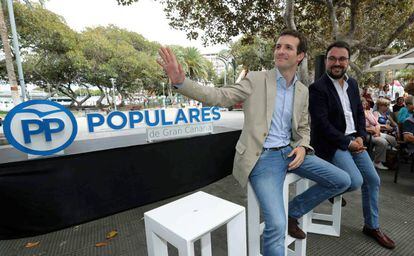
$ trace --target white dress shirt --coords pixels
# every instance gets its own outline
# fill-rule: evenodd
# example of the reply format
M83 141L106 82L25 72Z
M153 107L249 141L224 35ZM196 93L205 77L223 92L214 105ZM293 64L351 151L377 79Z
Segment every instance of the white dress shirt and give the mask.
M355 125L353 118L351 106L349 98L347 93L348 85L347 80L348 78L346 74L344 80L344 84L345 85L341 86L338 81L332 78L328 75L331 80L332 81L339 96L344 113L346 124L345 136L356 132Z

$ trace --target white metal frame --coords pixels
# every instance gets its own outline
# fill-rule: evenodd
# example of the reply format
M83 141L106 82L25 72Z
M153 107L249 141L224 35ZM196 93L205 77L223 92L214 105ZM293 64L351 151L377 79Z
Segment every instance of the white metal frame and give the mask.
M311 211L307 214L308 218L308 222L307 231L310 233L340 237L341 217L341 211L342 195L334 197L334 202L332 206L332 213L330 214L315 213L314 210ZM305 180L305 189L307 189L315 183L310 180ZM312 221L317 220L328 221L332 223L332 224L315 223Z

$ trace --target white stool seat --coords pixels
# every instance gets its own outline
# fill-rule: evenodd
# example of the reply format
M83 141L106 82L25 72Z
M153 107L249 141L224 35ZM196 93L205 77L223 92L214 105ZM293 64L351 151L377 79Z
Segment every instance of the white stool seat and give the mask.
M210 232L227 223L228 255L238 256L242 256L246 255L246 244L245 211L244 207L203 192L198 192L147 212L144 214L147 239L148 255L168 255L167 248L167 242L178 248L180 255L194 255L194 242L201 239L202 255L211 255L211 241Z

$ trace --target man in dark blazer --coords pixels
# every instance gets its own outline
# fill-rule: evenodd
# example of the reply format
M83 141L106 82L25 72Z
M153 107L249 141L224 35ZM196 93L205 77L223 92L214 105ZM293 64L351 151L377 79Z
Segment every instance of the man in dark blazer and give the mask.
M309 87L309 110L311 117L311 143L317 155L347 172L351 178L351 185L348 191L355 190L362 186L362 201L364 221L363 233L373 238L381 245L389 249L394 249L395 243L379 229L378 206L380 179L368 154L365 149L363 142L366 135L365 124L365 118L359 94L358 84L355 79L347 76L346 71L349 64L350 48L347 43L338 41L327 47L325 64L327 72L317 81Z

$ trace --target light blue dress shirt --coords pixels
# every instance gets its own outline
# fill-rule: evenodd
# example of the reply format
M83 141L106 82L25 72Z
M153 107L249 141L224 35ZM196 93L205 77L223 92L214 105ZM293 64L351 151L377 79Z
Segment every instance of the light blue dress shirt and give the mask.
M276 68L277 91L270 129L267 137L264 143L263 147L268 148L279 147L288 145L290 143L292 126L293 103L294 97L294 93L295 83L297 80L296 74L291 85L287 88L287 83L285 79Z

